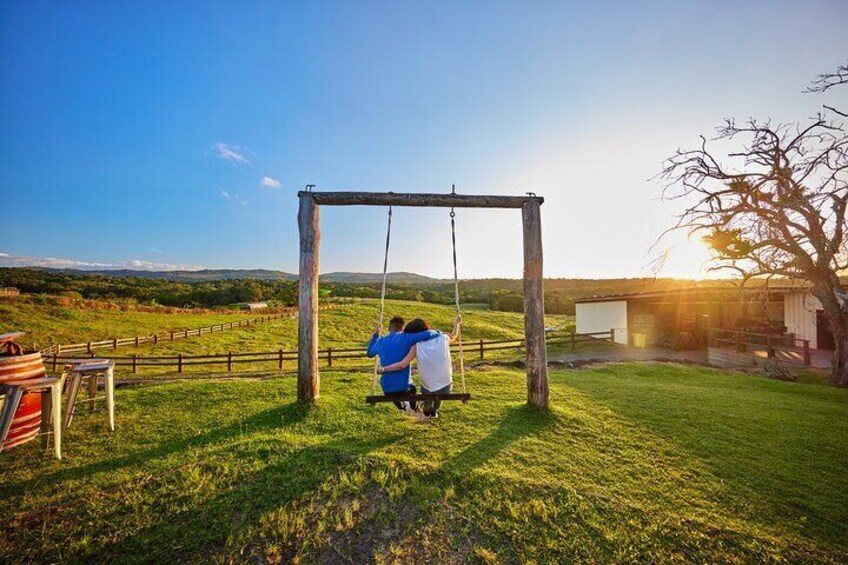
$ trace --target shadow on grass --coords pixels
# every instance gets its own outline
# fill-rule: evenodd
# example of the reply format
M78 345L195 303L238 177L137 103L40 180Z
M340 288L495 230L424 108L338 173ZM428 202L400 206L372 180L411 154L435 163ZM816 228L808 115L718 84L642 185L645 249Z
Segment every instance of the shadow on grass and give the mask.
M149 561L172 562L201 558L225 547L228 541L237 537L238 532L254 524L264 515L304 496L318 487L341 468L354 463L364 455L399 440L403 436L388 436L371 440L341 439L292 451L254 473L242 477L230 488L224 488L216 495L186 510L168 512L153 524L123 538L96 548L87 558L145 562ZM128 509L123 507L117 510L115 519L120 521L120 515Z
M525 404L508 408L505 416L493 431L466 448L447 461L433 473L434 475L453 476L465 475L482 466L512 444L522 438L540 433L555 426L558 420L557 415L551 411L541 410Z
M175 453L207 446L239 437L246 433L292 426L304 421L312 409L312 405L304 405L295 401L285 405L256 413L247 418L223 427L212 429L207 433L187 438L171 439L151 449L131 453L127 455L68 469L61 469L48 475L39 475L38 480L48 484L58 481L77 480L102 472L115 471L133 465L163 458ZM31 480L15 483L8 483L0 486L0 495L19 494Z

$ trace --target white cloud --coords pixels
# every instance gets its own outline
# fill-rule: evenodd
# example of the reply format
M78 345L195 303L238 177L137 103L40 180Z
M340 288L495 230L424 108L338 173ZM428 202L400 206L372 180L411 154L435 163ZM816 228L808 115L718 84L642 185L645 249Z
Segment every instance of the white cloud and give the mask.
M282 188L282 183L278 180L268 176L264 176L260 181L260 185L263 187L269 188L277 190Z
M223 160L229 161L240 165L251 164L250 160L244 155L250 151L245 147L235 145L231 145L221 142L217 142L213 145L213 149L218 157Z
M238 195L230 193L224 190L219 192L219 196L225 200L245 206L247 205L247 202Z
M114 262L98 262L48 257L36 257L11 255L6 253L0 253L0 267L39 267L61 269L94 270L113 270L128 269L146 271L194 271L207 268L202 266L181 264L150 262L138 259L113 261Z

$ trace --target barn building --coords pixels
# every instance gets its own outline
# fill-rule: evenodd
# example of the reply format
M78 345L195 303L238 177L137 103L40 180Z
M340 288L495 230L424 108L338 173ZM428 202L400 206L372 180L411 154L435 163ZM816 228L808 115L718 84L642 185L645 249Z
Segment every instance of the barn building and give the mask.
M759 334L780 336L808 341L811 349L832 350L834 346L820 303L808 290L795 288L741 289L724 287L693 288L586 297L575 300L577 333L614 331L615 343L640 347L666 347L678 349L700 349L707 347L712 329L736 330Z

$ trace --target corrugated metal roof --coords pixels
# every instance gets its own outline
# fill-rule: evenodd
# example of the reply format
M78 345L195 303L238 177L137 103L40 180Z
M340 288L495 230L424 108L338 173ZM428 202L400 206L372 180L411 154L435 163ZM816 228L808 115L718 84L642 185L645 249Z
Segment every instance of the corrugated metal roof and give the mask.
M744 294L760 294L764 292L781 295L791 292L805 291L805 287L755 287L739 288L714 286L716 287L701 287L673 289L616 294L588 296L574 299L574 303L584 303L618 301L631 299L652 298L666 298L688 296L694 295L698 296L722 294L726 295L743 293Z

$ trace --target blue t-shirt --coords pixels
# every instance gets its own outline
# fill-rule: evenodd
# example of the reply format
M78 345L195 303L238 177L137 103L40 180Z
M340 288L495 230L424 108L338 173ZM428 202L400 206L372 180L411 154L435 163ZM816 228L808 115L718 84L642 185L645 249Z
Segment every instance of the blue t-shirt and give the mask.
M381 366L388 366L404 359L413 345L417 343L435 338L440 333L432 330L428 330L423 332L413 333L393 332L381 337L376 334L373 335L367 349L367 354L369 358L379 355ZM400 370L383 373L380 382L384 393L406 392L411 381L410 367L408 366Z

